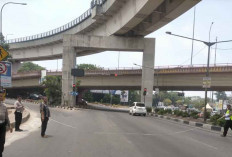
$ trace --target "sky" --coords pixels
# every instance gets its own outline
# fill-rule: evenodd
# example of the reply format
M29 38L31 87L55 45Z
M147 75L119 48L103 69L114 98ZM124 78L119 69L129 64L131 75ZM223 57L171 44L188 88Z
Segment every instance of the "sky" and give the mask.
M4 7L2 16L3 33L8 39L12 39L36 34L45 32L61 26L73 20L89 9L91 0L14 0L14 2L27 3L27 5L15 5L9 4ZM172 65L190 65L191 50L193 41L168 35L164 32L169 31L173 33L185 36L192 37L193 31L193 24L194 10L193 8L182 15L165 26L147 36L148 37L156 38L155 67L160 66L164 67ZM232 40L232 0L203 0L196 5L195 37L197 39L208 41L209 39L209 32L211 23L213 22L210 37L211 35L211 41L215 41L216 37L220 40ZM136 67L134 63L141 65L142 63L142 53L138 52L110 52L105 52L89 56L79 57L77 59L77 64L87 63L106 68L127 68ZM216 64L232 64L232 42L230 43L218 44L216 52ZM207 63L207 47L202 43L194 42L193 59L193 65L202 65ZM44 67L49 70L62 70L62 59L58 60L46 61L39 61L33 62ZM211 50L210 64L215 64L215 47L213 46ZM186 92L187 95L191 96L198 95L203 96L204 92ZM0 7L5 3L10 1L8 0L0 0Z

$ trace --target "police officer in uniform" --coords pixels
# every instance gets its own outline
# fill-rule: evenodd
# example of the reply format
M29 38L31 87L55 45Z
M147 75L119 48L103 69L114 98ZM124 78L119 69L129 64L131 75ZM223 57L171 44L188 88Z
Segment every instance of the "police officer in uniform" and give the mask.
M3 91L0 91L0 157L2 157L2 154L4 150L5 139L6 133L6 127L7 125L10 129L10 132L12 132L12 128L10 126L10 122L8 116L8 112L6 106L3 102L4 96L2 95L4 95Z
M41 137L43 138L47 138L47 135L45 135L46 130L48 121L50 116L50 111L48 105L48 101L47 97L43 97L43 101L40 105L41 121L42 121L41 128Z
M227 105L227 110L225 114L222 118L225 118L226 122L224 127L224 131L222 135L220 136L225 137L226 136L229 129L229 127L232 131L232 112L231 105Z
M24 130L20 129L20 125L22 121L22 114L24 110L24 107L21 101L22 99L22 97L21 96L17 96L17 100L14 104L16 110L15 111L15 131L22 131Z

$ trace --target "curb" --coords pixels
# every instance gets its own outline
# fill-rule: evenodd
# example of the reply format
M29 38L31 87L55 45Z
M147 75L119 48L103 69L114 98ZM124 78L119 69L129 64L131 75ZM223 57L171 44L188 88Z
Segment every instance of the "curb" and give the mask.
M174 118L166 116L155 114L154 116L162 119L166 119L172 121L178 122L178 123L192 126L200 128L203 128L207 130L219 132L223 132L223 127L211 125L209 124L200 123L198 122L188 121L181 119Z
M22 123L21 124L26 122L30 117L30 113L27 109L27 112L26 117L25 115L22 119ZM11 122L10 125L13 129L15 126L15 122ZM10 129L7 127L6 130L7 131Z

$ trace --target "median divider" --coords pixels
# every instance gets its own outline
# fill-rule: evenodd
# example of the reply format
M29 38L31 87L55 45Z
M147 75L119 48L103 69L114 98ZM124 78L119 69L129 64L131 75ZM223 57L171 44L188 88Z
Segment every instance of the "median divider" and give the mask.
M221 132L223 132L223 127L211 125L210 124L206 124L192 121L189 121L181 119L171 117L167 116L159 115L158 114L154 114L154 117L156 117L169 120L172 121L182 124L188 125L201 128L212 131ZM229 134L231 135L230 132Z

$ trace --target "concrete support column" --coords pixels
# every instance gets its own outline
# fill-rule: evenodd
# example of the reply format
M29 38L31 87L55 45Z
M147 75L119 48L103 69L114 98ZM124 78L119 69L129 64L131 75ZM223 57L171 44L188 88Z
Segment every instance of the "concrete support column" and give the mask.
M76 64L76 55L75 48L70 46L64 46L63 48L63 52L62 56L63 60L62 79L62 105L70 106L74 106L76 103L76 96L74 96L70 95L70 92L74 90L73 89L72 84L75 83L75 79L71 74L71 68L74 68Z
M21 62L17 61L16 61L12 63L12 71L13 75L14 73L18 73L17 72L21 67L22 66Z
M147 94L145 97L145 106L147 107L151 107L152 105L153 90L154 78L154 67L155 49L155 39L143 39L145 40L144 43L145 47L144 48L142 65L142 75L141 92L141 102L144 102L144 98L143 94L144 88L147 88Z

